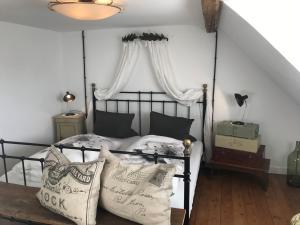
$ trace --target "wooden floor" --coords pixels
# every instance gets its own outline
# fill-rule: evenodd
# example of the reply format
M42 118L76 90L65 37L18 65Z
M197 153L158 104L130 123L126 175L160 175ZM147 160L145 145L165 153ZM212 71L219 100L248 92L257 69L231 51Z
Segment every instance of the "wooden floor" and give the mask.
M222 172L218 172L211 177L202 174L198 182L191 219L190 225L290 225L289 221L293 215L300 212L300 188L292 188L286 185L286 177L281 175L270 175L268 191L264 191L255 180L250 177L236 173Z
M263 191L261 187L256 181L250 177L235 173L217 172L214 176L209 177L204 174L200 176L198 183L192 212L190 225L289 225L290 218L295 214L300 212L300 188L292 188L287 186L285 176L279 175L270 175L270 181L268 191ZM0 225L22 225L18 223L10 223L6 221L0 220Z

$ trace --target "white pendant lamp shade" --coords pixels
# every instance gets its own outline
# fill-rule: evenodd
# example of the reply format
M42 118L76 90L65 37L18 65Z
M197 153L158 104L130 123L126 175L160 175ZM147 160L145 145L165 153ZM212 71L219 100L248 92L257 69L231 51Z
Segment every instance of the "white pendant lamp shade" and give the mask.
M68 17L79 20L99 20L107 18L119 13L121 10L121 8L113 5L111 0L55 0L57 1L50 2L49 5L49 9Z

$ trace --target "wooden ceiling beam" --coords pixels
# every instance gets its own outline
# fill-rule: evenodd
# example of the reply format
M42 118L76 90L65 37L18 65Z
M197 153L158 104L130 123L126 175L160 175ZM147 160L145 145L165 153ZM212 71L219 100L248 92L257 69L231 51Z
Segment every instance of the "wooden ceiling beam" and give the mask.
M202 2L202 9L205 23L206 31L209 33L216 32L218 28L220 13L221 12L222 2L219 0L201 0Z

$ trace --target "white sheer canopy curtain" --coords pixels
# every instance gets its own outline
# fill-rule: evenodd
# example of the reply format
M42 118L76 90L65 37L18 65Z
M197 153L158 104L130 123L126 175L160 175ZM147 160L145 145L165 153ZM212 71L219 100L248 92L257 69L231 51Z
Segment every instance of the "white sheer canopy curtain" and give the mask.
M174 73L168 49L168 40L163 36L156 36L152 34L143 34L143 36L138 36L134 34L128 36L133 37L132 40L126 41L123 40L123 50L121 60L116 72L116 78L112 85L109 89L99 89L95 91L95 97L99 100L103 100L111 98L116 94L122 91L122 90L129 80L139 55L140 45L140 41L144 42L147 50L149 51L151 62L155 71L155 75L163 89L168 95L183 105L190 106L197 102L199 100L203 98L203 92L202 88L192 88L185 91L180 90L177 84L175 73ZM211 132L212 120L211 115L212 108L211 101L207 101L207 111L206 111L204 135L206 147L207 151L211 149Z
M150 58L155 71L155 74L159 82L166 93L172 97L181 104L189 106L196 102L201 98L203 94L201 89L188 89L187 91L183 92L178 88L175 75L173 69L170 58L168 48L168 40L163 40L161 41L147 41L146 46L148 49L150 54Z
M168 48L168 40L158 40L156 41L146 41L146 46L149 51L151 61L155 71L155 74L159 82L166 93L177 101L183 105L190 106L197 102L197 101L203 97L203 90L200 88L193 88L189 89L184 92L179 89L176 81L176 77L173 68ZM211 150L211 137L212 117L211 119L212 112L212 108L211 101L207 101L207 108L204 127L204 135L206 147L207 150Z
M122 90L127 83L130 78L132 74L132 72L136 64L139 54L140 43L136 40L132 41L126 42L123 42L123 50L121 59L118 67L117 68L115 79L112 85L109 89L97 89L94 94L97 99L100 100L110 99L112 97L116 94L122 91Z

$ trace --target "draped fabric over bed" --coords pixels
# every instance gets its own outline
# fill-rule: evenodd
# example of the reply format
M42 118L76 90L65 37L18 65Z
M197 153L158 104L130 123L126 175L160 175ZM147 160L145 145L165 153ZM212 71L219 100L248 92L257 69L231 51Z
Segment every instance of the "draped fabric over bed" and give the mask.
M112 85L109 89L99 89L95 92L95 96L96 96L98 100L102 100L109 99L121 91L127 83L131 76L133 70L138 58L140 45L138 41L133 41L129 42L123 42L123 49L121 59L116 71L114 83Z
M172 65L168 49L168 40L164 35L150 34L144 34L141 37L134 34L129 35L123 38L123 50L121 60L116 72L114 81L112 85L109 89L97 89L94 94L98 100L104 100L109 99L116 94L119 93L128 82L138 58L141 45L144 44L150 55L151 62L154 68L156 77L164 90L169 96L173 98L181 104L189 107L203 97L203 91L199 88L192 88L185 91L180 90L177 85L176 78ZM207 105L204 129L204 134L206 150L211 150L211 128L212 124L211 112L212 108L211 101L207 101Z

